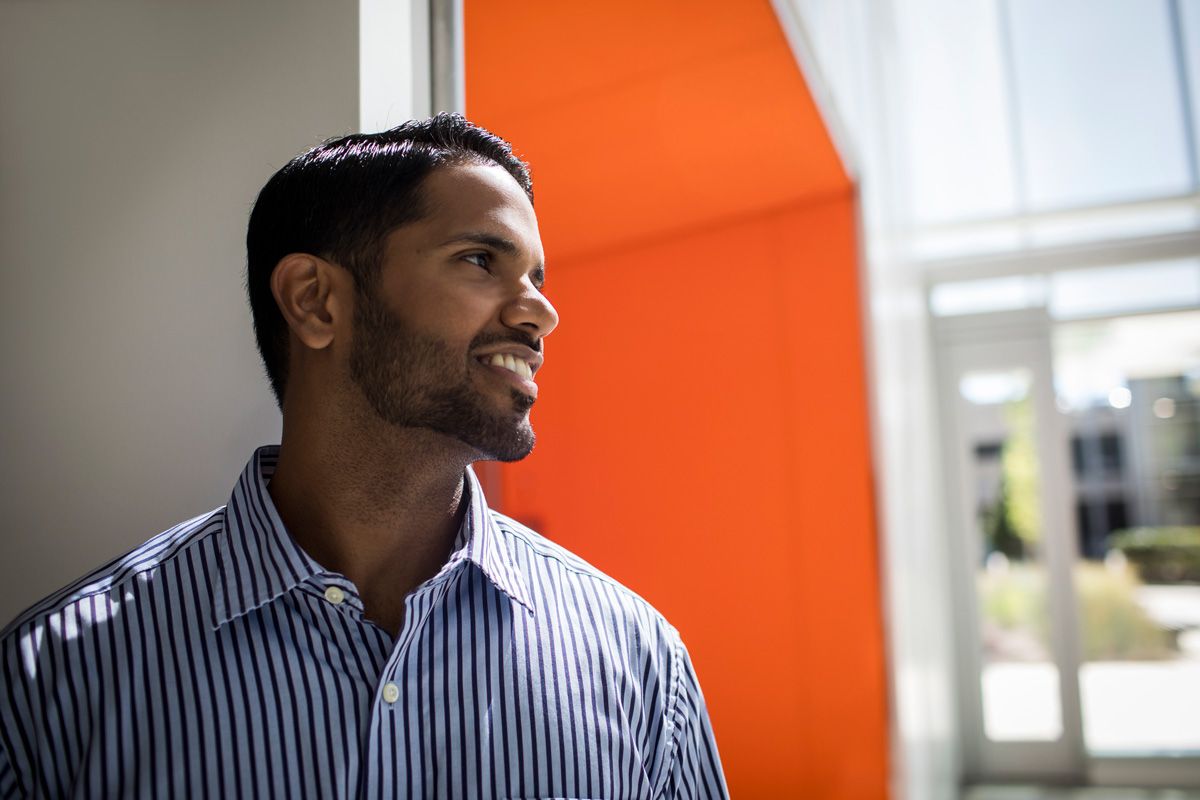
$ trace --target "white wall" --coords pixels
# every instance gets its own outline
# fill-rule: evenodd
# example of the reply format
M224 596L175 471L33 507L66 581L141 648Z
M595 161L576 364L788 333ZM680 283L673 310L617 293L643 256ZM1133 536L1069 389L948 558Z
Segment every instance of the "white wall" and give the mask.
M40 597L172 524L222 504L255 445L278 440L279 421L256 352L243 287L245 224L256 192L275 169L300 150L358 126L358 5L356 0L145 0L8 0L0 4L0 360L4 376L0 407L0 625Z

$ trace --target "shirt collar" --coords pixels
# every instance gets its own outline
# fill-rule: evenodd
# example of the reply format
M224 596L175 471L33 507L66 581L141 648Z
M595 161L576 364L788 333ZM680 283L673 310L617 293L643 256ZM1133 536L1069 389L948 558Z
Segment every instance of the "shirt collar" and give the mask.
M477 565L486 577L499 589L530 612L534 612L534 606L526 580L507 544L506 538L489 507L481 485L472 469L467 467L464 490L467 494L467 510L455 544L455 552L448 562L448 567L464 559Z
M268 603L315 576L333 576L305 552L286 531L267 489L278 460L279 446L265 446L257 449L241 474L226 507L223 529L217 539L219 560L212 593L212 619L214 629ZM454 552L439 575L469 563L474 563L496 587L532 613L533 605L527 584L488 506L482 488L472 470L467 468L464 490L467 509L455 543Z

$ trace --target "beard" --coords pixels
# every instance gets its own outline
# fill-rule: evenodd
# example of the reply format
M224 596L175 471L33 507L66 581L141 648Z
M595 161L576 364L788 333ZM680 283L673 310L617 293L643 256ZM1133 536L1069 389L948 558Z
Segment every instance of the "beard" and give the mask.
M479 452L483 458L507 462L520 460L530 453L536 440L528 415L535 399L512 388L508 404L501 406L472 386L470 352L494 342L511 342L520 337L491 334L477 335L464 353L453 349L444 341L411 329L384 305L372 289L358 293L353 322L354 339L349 364L351 378L379 418L393 426L426 429L455 438Z

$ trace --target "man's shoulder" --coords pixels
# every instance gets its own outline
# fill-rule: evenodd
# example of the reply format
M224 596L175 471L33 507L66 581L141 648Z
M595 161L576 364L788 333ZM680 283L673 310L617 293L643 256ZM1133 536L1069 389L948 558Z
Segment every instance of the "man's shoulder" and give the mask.
M527 574L525 578L535 583L531 588L537 594L586 603L589 607L598 608L627 620L656 628L673 643L678 641L679 634L671 623L645 598L565 547L549 539L526 525L492 509L491 514L503 536L510 553ZM539 579L546 581L547 585L538 585Z
M130 591L131 584L137 580L145 584L160 584L191 570L165 569L194 554L197 548L210 544L214 535L223 529L225 507L223 506L171 527L40 600L19 614L0 631L0 646L7 650L18 638L25 638L31 631L39 638L49 631L61 633L83 626L91 627L118 619L116 611Z

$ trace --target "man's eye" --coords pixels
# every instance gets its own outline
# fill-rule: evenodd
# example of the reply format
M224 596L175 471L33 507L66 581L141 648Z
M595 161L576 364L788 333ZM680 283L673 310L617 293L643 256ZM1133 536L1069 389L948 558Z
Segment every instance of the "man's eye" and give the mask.
M489 269L490 263L490 256L485 253L472 253L464 256L465 259L478 266L484 269Z

